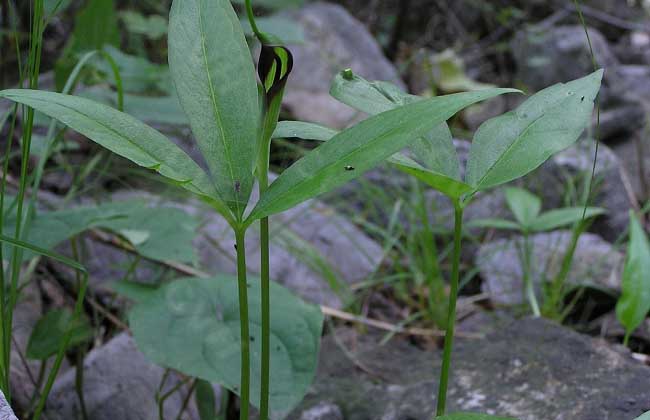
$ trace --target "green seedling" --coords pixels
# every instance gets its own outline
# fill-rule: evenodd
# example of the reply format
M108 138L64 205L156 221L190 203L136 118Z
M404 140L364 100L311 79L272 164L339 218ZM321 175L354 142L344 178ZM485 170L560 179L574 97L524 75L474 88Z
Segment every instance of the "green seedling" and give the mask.
M257 83L252 59L241 26L229 0L174 0L170 14L169 41L170 70L178 96L208 167L207 172L162 134L125 113L87 99L56 93L33 90L4 90L0 96L36 110L62 123L115 153L160 174L170 182L196 195L227 220L235 234L237 253L237 280L234 288L227 277L208 285L203 281L186 281L163 288L156 299L144 299L134 310L131 320L138 345L151 358L167 366L210 381L221 383L241 397L240 418L247 419L252 390L264 419L269 411L286 412L304 395L315 370L318 342L308 352L296 354L284 337L270 336L275 323L304 321L307 336L293 335L289 339L308 342L315 332L320 335L322 315L314 315L314 306L299 303L291 294L282 294L282 304L273 307L277 315L270 316L272 296L276 293L268 280L268 223L265 219L356 178L441 124L467 106L515 90L497 89L438 97L387 110L337 135L282 173L272 184L268 185L268 159L270 139L277 122L282 92L291 68L290 52L255 27L250 2L246 2L252 28L263 43ZM247 229L258 219L262 224L262 270L260 283L247 280L245 236ZM178 339L161 328L141 328L151 316L193 336L194 341L183 340L183 351L174 351L168 339ZM250 213L246 212L256 176L260 186L260 198ZM308 373L309 380L294 381L293 372L283 372L280 367L289 365ZM206 292L213 298L202 305L187 304L187 296L200 296ZM200 357L186 360L188 341ZM254 301L249 306L249 287L254 283L259 287L253 296ZM251 365L251 346L262 357ZM223 311L229 318L214 318ZM291 317L281 308L292 308ZM251 334L249 318L255 323ZM221 302L215 307L205 306L214 302ZM226 321L229 329L219 328ZM168 317L159 318L162 310Z
M524 293L535 316L541 316L540 307L536 296L532 279L532 260L533 252L530 234L550 231L604 214L606 210L599 208L591 208L576 207L557 209L541 213L542 202L540 198L526 190L514 187L507 187L505 191L506 203L515 217L515 221L497 218L475 220L470 222L468 226L516 231L522 235L522 239L519 244L519 255L523 271Z
M461 171L450 130L444 121L438 123L430 130L413 140L410 146L410 156L399 152L388 159L397 169L413 176L447 196L454 204L454 241L450 296L436 415L441 417L446 411L446 401L455 323L455 308L458 294L463 212L476 194L520 178L536 169L554 154L563 150L575 143L591 120L595 100L599 92L603 71L599 70L588 76L565 84L554 85L533 95L515 110L489 120L482 124L474 135L465 177L461 177ZM406 94L390 83L378 81L370 82L355 74L349 69L336 76L330 94L340 101L360 111L373 115L397 108L403 109L426 101L419 97ZM279 127L277 137L290 133L295 137L326 141L332 130L312 125L286 123ZM307 128L304 134L300 131Z
M626 334L623 342L627 347L631 335L642 323L650 311L650 243L641 223L634 213L630 211L630 236L624 268L622 284L622 294L616 306L616 311L619 322L625 327Z

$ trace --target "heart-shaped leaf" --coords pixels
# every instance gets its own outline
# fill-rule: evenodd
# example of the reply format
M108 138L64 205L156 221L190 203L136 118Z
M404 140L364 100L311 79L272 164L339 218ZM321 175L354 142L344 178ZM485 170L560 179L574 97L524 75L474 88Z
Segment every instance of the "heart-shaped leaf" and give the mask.
M622 294L616 306L616 311L618 319L625 328L628 337L644 320L650 310L650 243L639 220L634 213L630 211L630 238L623 275L622 288Z
M246 223L281 212L318 195L332 190L356 178L405 147L414 140L426 134L462 109L474 103L502 94L517 91L512 89L494 89L483 91L448 95L420 101L371 117L342 132L323 144L283 172L262 196L249 217Z
M239 20L229 0L174 0L170 14L169 37L169 66L180 102L187 116L199 147L210 169L212 179L220 197L238 218L244 213L253 185L253 170L256 163L261 118L254 64Z
M590 122L594 105L601 83L603 71L599 70L586 77L564 84L558 84L538 92L513 111L489 120L482 124L475 134L471 148L467 171L466 182L477 190L484 190L524 176L538 167L554 154L567 148L575 142Z
M149 359L156 363L205 380L221 384L237 394L240 388L240 331L237 280L233 277L224 275L208 279L187 278L175 281L161 288L148 298L135 306L129 317L131 327L138 346ZM313 379L317 363L323 317L319 308L304 302L279 285L271 283L271 301L280 303L271 307L271 389L270 400L271 408L279 413L286 413L302 399ZM249 278L249 307L251 334L251 402L259 401L260 389L261 317L261 300L259 279Z

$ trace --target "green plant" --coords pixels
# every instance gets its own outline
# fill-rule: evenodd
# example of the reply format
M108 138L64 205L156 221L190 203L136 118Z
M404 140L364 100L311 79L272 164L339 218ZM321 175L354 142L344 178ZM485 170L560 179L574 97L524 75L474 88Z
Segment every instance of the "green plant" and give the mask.
M554 154L568 147L576 141L589 123L604 71L600 70L588 76L565 84L558 84L538 92L513 111L486 121L475 133L471 149L465 179L461 178L458 160L449 129L443 122L413 141L410 147L412 157L398 152L388 159L397 169L411 175L444 194L452 201L454 209L454 245L452 259L451 286L436 415L443 416L446 410L446 399L455 323L455 310L459 285L459 272L462 232L462 222L464 210L477 193L506 183L526 175L538 167ZM424 103L422 98L406 94L391 84L379 81L370 82L356 75L349 69L336 76L330 93L340 101L359 110L372 115L407 104ZM319 126L292 125L288 123L282 129L298 137L326 140L331 133Z
M616 306L616 311L618 319L625 328L626 332L624 340L625 346L629 345L629 339L634 330L639 327L650 311L650 243L637 216L631 210L630 215L630 240L628 246L622 281L622 294Z
M515 221L496 218L470 221L469 226L517 231L523 236L518 246L520 261L523 271L523 277L525 296L535 316L540 316L541 312L535 292L532 278L533 270L532 263L533 251L529 234L550 231L604 214L606 210L599 208L591 208L574 207L557 209L541 213L542 202L539 197L521 188L510 187L505 189L505 196L507 205L515 217Z
M271 286L268 277L268 252L263 258L259 295L253 294L254 304L250 306L245 257L245 233L252 223L261 219L263 232L268 230L266 218L354 179L469 105L514 90L500 89L446 96L410 104L369 119L339 134L288 169L267 188L269 142L277 122L282 92L291 67L289 52L257 29L247 1L251 26L263 44L259 68L261 85L257 84L252 61L239 21L228 0L175 0L172 5L169 30L170 68L179 98L209 169L207 174L189 157L160 133L122 112L86 99L61 94L31 90L8 90L0 92L0 96L35 109L77 131L99 144L139 165L159 173L171 182L198 196L228 221L236 236L238 276L236 286L225 277L220 282L188 281L171 284L158 292L159 299L145 299L135 308L131 318L139 347L152 359L185 372L222 383L241 396L240 418L248 418L251 387L259 395L260 407L264 412L268 400L271 410L286 411L302 397L314 372L318 341L308 353L291 353L282 338L273 337L283 344L278 352L271 352L273 323L299 320L308 326L304 336L297 332L285 339L307 342L320 332L322 317L312 306L300 303L291 294L274 291L280 286ZM168 314L176 330L192 332L195 340L215 340L213 350L188 361L181 352L166 351L158 342L160 329L138 328L139 323L161 312ZM197 327L214 331L214 311L200 312L210 306L186 304L185 296L201 296L202 291L221 303L217 309L228 307L229 322L239 326L238 335L229 326L227 336L216 337ZM262 342L260 376L251 377L250 352L251 338ZM282 293L283 307L292 309L292 313L270 319L270 301L274 293ZM305 372L305 379L297 382L272 366L286 366L287 360ZM260 181L261 199L249 214L245 215L255 176ZM281 389L269 396L269 372L282 377L274 379L273 384ZM260 322L259 331L249 332L249 317ZM208 343L201 341L192 349L201 351ZM262 247L268 250L268 236L263 233ZM178 311L184 308L190 310L193 317ZM220 346L224 341L235 345Z

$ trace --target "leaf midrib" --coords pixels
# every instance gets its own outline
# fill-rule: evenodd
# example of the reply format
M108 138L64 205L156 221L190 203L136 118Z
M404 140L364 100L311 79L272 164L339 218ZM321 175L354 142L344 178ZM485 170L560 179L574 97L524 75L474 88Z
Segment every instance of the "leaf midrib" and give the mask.
M516 144L518 144L521 138L539 121L546 116L546 111L541 115L532 121L517 137L506 149L493 164L489 166L485 173L479 181L474 187L478 190L495 166L497 166ZM568 100L568 98L565 98L554 103L552 107L556 107Z
M226 157L226 164L230 174L231 186L234 186L236 181L233 168L230 150L227 143L223 126L223 120L217 105L217 99L207 58L206 41L203 24L202 4L201 0L197 0L199 11L199 23L203 60L207 77L208 84L210 92L210 98L214 114L220 134L220 140L224 149ZM240 215L240 205L238 197L235 197L234 203L235 203L237 214ZM218 183L213 182L218 193L219 193ZM207 157L208 161L213 157Z
M63 103L56 101L52 101L56 104L70 111L78 114L92 121L108 131L123 139L146 155L154 158L158 163L157 165L163 165L175 171L175 169L171 167L160 158L153 153L148 151L141 146L110 126L105 124L78 110ZM203 194L208 196L210 195L206 193L195 184L195 178L191 178L188 180L181 180L167 177L181 183L187 183L192 185ZM42 100L37 98L32 98L31 100L41 103L48 104L52 102ZM51 118L58 119L51 115L47 115ZM162 136L168 141L169 141L166 137Z

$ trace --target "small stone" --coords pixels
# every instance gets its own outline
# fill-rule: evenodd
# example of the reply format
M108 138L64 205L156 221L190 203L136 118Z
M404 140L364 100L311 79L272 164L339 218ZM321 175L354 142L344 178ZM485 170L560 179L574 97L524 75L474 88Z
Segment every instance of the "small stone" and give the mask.
M335 404L327 402L321 402L315 406L305 410L300 416L299 420L344 420L344 418L340 408Z
M18 420L14 414L12 410L3 393L0 390L0 420Z

